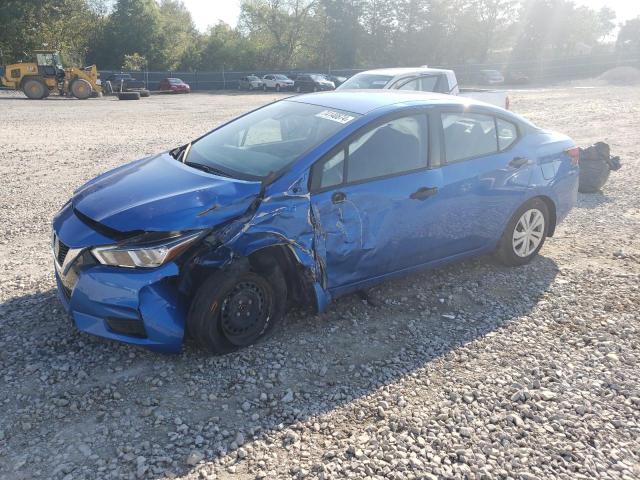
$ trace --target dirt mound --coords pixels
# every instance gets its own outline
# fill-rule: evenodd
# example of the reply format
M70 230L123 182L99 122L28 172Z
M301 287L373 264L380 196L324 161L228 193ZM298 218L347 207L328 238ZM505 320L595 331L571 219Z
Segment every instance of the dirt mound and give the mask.
M598 77L599 80L602 80L610 84L621 85L634 85L640 83L640 70L636 68L628 66L623 66L621 67L616 67L607 71Z

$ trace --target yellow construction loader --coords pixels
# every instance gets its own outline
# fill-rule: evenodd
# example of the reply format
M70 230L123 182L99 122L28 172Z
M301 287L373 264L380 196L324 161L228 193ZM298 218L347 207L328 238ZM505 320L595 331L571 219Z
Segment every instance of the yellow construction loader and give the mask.
M7 89L20 90L30 99L44 99L52 93L60 95L70 95L79 99L86 99L93 96L99 96L102 91L98 79L98 73L95 65L83 68L72 67L64 68L58 52L49 50L38 50L33 52L35 57L32 62L22 62L0 67L0 85Z

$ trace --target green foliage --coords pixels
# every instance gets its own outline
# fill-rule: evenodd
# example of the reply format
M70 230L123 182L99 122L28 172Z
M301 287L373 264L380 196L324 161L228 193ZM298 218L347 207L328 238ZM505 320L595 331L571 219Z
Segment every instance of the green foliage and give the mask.
M146 69L147 65L147 61L145 57L141 55L136 52L132 54L124 54L124 61L122 66L122 70L131 71L142 71Z
M627 21L621 28L618 36L616 48L620 52L635 55L640 59L640 17Z
M58 48L68 63L96 63L101 69L206 70L300 69L419 65L452 65L493 60L511 55L513 59L530 61L571 56L602 44L615 27L613 10L605 7L598 11L578 6L570 0L244 0L237 28L219 22L203 34L197 31L190 13L179 0L0 0L0 59L3 63L18 60L35 48ZM628 21L620 31L618 50L639 52L640 19Z

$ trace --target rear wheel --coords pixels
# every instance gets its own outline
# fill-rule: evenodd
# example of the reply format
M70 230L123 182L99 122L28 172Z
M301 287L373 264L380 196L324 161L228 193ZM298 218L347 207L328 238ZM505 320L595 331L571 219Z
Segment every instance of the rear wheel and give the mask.
M270 272L260 273L249 271L234 273L227 271L219 271L210 276L199 288L192 302L187 320L187 326L189 333L200 346L215 354L225 354L254 343L277 323L283 315L286 302L286 284L280 269L274 266Z
M32 78L24 81L23 86L23 91L26 96L30 99L42 99L48 96L48 88L42 79L38 78Z
M275 92L280 92L281 90L280 84L276 84L275 90L277 91Z
M510 266L516 266L528 263L541 249L547 236L549 225L549 214L547 205L540 199L535 198L524 204L513 216L509 222L502 236L497 254L501 262Z

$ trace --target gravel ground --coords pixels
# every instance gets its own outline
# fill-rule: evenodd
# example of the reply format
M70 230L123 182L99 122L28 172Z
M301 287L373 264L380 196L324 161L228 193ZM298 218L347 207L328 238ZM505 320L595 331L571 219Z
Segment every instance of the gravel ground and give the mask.
M53 99L35 103L10 95L0 95L0 226L0 479L182 478L187 479L320 478L504 478L523 479L640 478L640 195L639 87L604 88L562 88L513 92L513 108L543 126L566 132L582 145L605 139L623 160L623 170L613 174L602 194L581 195L577 206L531 265L507 270L485 257L389 283L374 289L372 305L355 296L341 298L323 316L293 311L268 339L249 349L222 357L209 357L190 344L180 356L164 356L75 332L56 299L49 242L51 218L77 187L91 177L127 161L183 143L224 120L277 97L273 94L160 96L137 102Z

